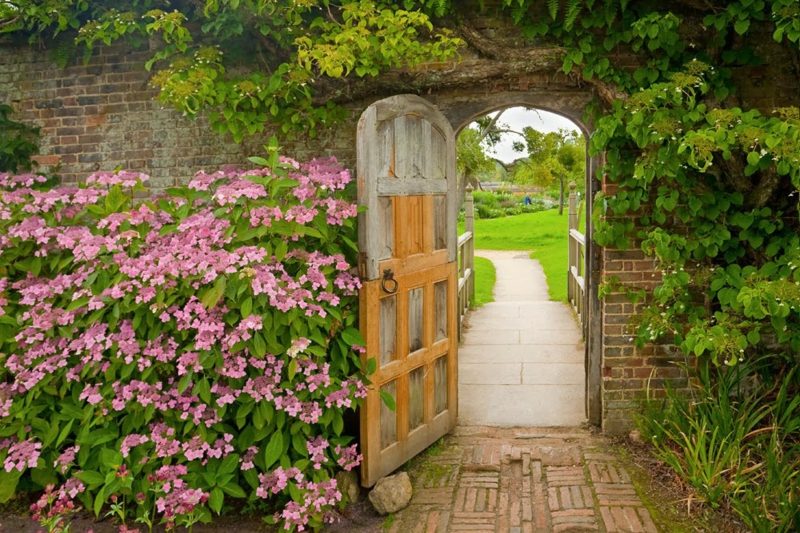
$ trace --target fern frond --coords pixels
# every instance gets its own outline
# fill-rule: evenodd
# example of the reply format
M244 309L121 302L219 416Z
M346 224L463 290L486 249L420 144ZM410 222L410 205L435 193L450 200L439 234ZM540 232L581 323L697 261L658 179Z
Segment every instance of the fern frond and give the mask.
M548 4L547 6L551 17L554 21L557 17L560 5L560 0L548 0Z
M581 0L569 0L565 13L565 20L564 25L565 29L570 30L573 26L579 15L582 9L582 5Z

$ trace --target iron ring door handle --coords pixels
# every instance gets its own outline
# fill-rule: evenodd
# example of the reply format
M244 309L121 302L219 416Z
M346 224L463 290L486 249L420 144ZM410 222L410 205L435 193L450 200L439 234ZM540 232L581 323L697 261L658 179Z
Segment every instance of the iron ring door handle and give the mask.
M394 279L394 272L390 269L385 269L383 272L383 276L381 282L381 287L383 291L389 294L395 294L398 289L398 283L396 279Z

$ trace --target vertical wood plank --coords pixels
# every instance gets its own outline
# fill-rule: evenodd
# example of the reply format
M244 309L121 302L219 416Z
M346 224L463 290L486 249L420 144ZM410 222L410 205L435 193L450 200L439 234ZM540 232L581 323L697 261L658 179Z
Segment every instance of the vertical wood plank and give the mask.
M437 195L433 197L433 250L446 249L448 237L447 230L447 202L446 195Z
M424 338L424 289L423 287L418 287L408 291L408 324L409 354L425 347Z
M411 151L413 155L413 162L412 177L420 177L426 179L432 179L429 162L432 157L431 148L431 123L419 117L414 117L413 126L409 140L412 146L417 147Z
M396 164L395 159L394 143L395 137L395 129L392 123L388 122L377 122L377 130L376 149L378 153L376 157L376 171L378 176L382 177L397 178L395 171Z
M458 280L456 273L456 266L455 262L451 262L449 266L450 270L448 278L448 348L449 355L448 360L448 394L450 401L449 409L450 413L450 423L453 428L457 420L458 410L458 402L457 398L458 388L458 370L457 351L458 347L457 332L457 326L458 316L456 308L457 304Z
M435 302L434 321L435 326L434 341L435 342L448 338L448 282L446 280L435 283L434 288L434 298Z
M393 122L394 136L394 143L393 147L395 167L395 175L402 180L409 176L409 170L412 165L410 158L408 139L409 135L409 117L406 115L396 117Z
M384 366L389 363L397 357L396 343L397 321L397 309L396 296L394 295L380 299L380 311L379 316L380 326L380 365Z
M408 411L409 431L413 430L420 426L424 421L424 384L425 366L421 366L414 370L409 375L409 400Z
M394 245L394 217L392 201L390 197L379 197L376 206L378 211L377 222L379 226L375 231L376 249L375 253L378 254L380 259L387 259L393 257Z
M437 359L434 363L434 373L435 377L434 392L435 397L434 402L434 413L439 414L448 408L448 392L449 388L448 369L448 362L450 353Z
M447 144L443 132L435 127L431 127L429 138L428 136L430 150L427 165L427 177L430 179L446 179L446 166L447 154L446 156Z
M422 211L422 225L420 233L422 238L422 252L426 254L430 254L434 251L435 219L435 213L434 211L435 205L433 196L429 195L420 198Z
M381 399L380 404L380 449L384 449L396 442L398 438L396 410L391 410ZM383 385L381 388L382 393L387 394L397 400L397 383L396 380Z

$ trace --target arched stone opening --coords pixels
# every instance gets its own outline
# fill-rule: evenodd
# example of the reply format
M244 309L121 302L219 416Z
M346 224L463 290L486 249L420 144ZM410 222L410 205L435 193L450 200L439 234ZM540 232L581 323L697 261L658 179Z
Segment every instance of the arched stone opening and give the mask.
M601 188L595 177L598 160L588 155L588 143L592 128L590 121L584 118L586 107L592 99L591 91L533 91L527 92L511 91L471 96L439 97L431 95L448 118L457 134L479 117L500 110L519 107L550 112L568 119L582 133L587 145L585 171L586 209L584 213L584 224L581 230L586 237L586 251L584 269L586 280L583 308L586 314L582 324L585 350L584 355L584 381L587 419L593 424L598 426L602 424L601 370L601 326L600 305L597 295L597 287L600 271L599 265L600 249L592 244L591 206L593 197Z

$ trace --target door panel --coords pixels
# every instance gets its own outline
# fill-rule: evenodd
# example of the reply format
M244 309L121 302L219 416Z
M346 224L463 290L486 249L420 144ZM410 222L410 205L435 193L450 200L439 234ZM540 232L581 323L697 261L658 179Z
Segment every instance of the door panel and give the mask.
M363 287L360 294L360 325L366 341L366 358L376 358L377 366L361 413L362 485L371 486L381 477L390 473L445 434L455 425L457 413L456 263L456 212L455 149L452 128L437 109L421 98L411 95L401 95L377 102L368 108L360 119L358 133L358 188L359 204L366 207L359 220L359 241ZM381 393L394 398L396 409L392 411L381 399Z

